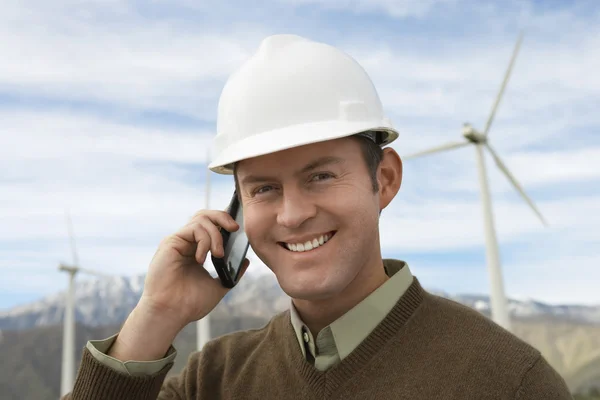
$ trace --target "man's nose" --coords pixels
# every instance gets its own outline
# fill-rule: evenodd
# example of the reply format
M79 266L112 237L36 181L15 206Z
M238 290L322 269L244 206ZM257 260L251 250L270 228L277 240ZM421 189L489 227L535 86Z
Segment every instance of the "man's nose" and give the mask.
M298 191L288 191L283 194L277 216L277 220L278 224L284 227L292 229L300 227L305 221L315 216L317 211L317 207L309 196L304 196Z

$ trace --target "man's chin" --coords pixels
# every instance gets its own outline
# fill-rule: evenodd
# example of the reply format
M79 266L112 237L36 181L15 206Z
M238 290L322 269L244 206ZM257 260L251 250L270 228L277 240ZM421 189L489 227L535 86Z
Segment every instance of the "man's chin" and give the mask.
M280 285L283 291L290 297L294 299L309 301L317 301L329 299L335 296L340 291L330 285L326 285L322 280L318 282L280 282Z
M287 295L292 298L306 300L321 300L333 297L343 290L347 283L344 276L338 276L336 266L331 263L325 262L308 266L297 264L281 262L277 264L278 268L272 268L280 286Z

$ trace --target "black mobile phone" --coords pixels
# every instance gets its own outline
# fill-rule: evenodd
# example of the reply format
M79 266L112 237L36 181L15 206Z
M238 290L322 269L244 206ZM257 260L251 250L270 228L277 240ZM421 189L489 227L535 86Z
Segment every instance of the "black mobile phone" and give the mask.
M223 258L217 258L211 255L211 259L223 286L228 288L232 288L238 283L242 265L246 256L249 246L249 242L244 230L242 208L235 190L233 196L227 209L227 211L239 225L239 229L234 232L230 232L220 227L223 240L224 254Z

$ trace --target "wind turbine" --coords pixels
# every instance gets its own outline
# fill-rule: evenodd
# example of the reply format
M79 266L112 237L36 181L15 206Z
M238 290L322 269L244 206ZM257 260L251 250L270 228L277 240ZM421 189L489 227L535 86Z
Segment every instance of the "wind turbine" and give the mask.
M511 327L508 308L507 300L505 295L496 235L494 225L493 214L484 160L484 149L488 150L500 171L505 175L513 186L542 222L546 226L545 219L513 175L490 145L488 141L488 134L496 112L509 78L524 35L521 33L518 38L507 70L499 92L493 105L483 132L477 130L466 122L463 127L463 135L466 140L449 143L403 157L404 160L460 148L470 145L475 147L483 212L486 248L486 254L490 284L491 314L494 321L501 326L510 331Z
M106 277L106 275L87 269L79 267L79 263L72 226L70 215L67 209L66 216L68 229L73 260L73 265L59 264L59 270L69 273L69 282L65 305L65 311L63 321L63 343L62 354L61 377L61 397L72 391L75 374L75 275L80 272L102 277Z
M210 325L210 312L209 314L197 321L197 350L200 351L204 346L211 338ZM210 202L210 177L211 171L207 168L206 176L205 199L205 209L209 210ZM207 164L209 164L210 158L210 151L211 150L207 149Z

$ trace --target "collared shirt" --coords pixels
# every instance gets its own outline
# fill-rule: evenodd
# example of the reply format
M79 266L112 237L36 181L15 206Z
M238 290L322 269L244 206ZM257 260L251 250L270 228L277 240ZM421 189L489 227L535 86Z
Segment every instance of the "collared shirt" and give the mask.
M412 283L413 277L407 264L403 261L389 260L383 260L387 275L391 277L383 284L358 304L339 318L321 330L315 339L308 328L301 319L292 302L290 306L290 317L303 355L314 364L315 368L323 371L337 364L351 353L373 330L385 317Z

